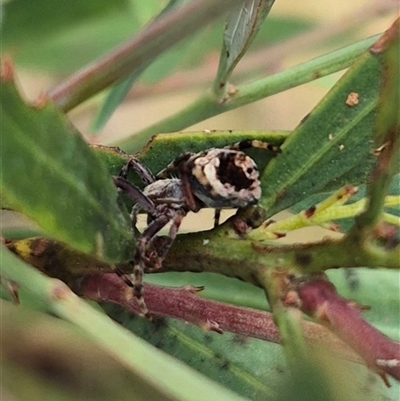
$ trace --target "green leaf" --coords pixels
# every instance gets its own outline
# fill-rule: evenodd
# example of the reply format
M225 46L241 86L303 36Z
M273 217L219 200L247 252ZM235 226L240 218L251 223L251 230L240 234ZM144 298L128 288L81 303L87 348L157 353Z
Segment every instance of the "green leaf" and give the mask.
M117 193L110 175L101 160L92 152L78 132L73 129L65 117L50 103L40 107L30 107L23 102L18 93L13 82L3 79L1 85L1 114L2 148L0 153L2 169L0 190L8 205L35 221L50 235L76 249L93 255L110 263L128 259L132 255L133 237L127 217L120 209L117 202Z
M285 143L282 154L272 161L262 179L263 197L261 205L266 208L273 214L288 207L313 194L335 189L348 184L356 185L365 182L368 175L376 159L372 153L373 147L372 143L380 81L381 59L369 53L364 53L354 64L310 114L305 119ZM358 104L352 105L345 104L350 93L355 93L358 98Z
M9 1L4 7L4 19L2 29L2 51L10 52L15 57L16 61L25 64L65 73L70 72L99 56L125 39L141 26L141 22L139 17L141 8L135 13L130 0L117 0L112 2L105 0L71 0L67 2L60 0L41 0L40 2L27 0ZM153 3L154 13L159 6L156 1L149 1L145 3Z
M243 56L257 34L261 25L267 16L275 0L246 0L242 7L235 7L228 15L224 35L223 43L220 60L215 86L215 91L218 92L223 89L230 75L237 64Z
M191 132L182 132L156 135L146 144L141 152L135 156L145 164L155 174L159 172L178 156L186 152L196 152L215 147L222 147L233 144L242 140L253 139L269 142L276 145L281 145L288 136L289 132L281 131L213 131L208 132L202 131L195 131ZM124 164L128 161L129 155L114 147L94 146L94 150L99 154L103 161L108 167L111 174L117 175ZM261 150L250 150L249 153L255 160L261 172L270 160L275 156L272 152ZM138 186L142 186L136 175L132 173L129 178L133 182Z

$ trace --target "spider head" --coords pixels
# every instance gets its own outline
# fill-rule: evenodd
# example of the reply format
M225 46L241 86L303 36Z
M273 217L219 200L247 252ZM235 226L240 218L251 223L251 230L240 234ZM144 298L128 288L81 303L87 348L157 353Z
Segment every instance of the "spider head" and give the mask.
M249 206L257 203L261 196L261 191L258 168L254 160L241 151L224 149L213 149L194 155L187 162L187 170L192 191L196 197L202 201L206 206L216 208L232 208Z

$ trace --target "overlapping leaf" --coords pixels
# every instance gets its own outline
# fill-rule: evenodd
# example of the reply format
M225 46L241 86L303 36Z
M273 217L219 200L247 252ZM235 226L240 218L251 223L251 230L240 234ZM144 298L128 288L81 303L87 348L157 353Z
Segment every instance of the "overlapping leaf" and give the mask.
M263 195L262 206L268 208L271 214L290 206L313 194L335 189L347 184L357 185L365 181L377 157L373 155L373 136L382 64L379 57L366 53L357 61L313 111L303 121L283 146L283 153L271 163L263 177Z
M65 117L50 104L40 108L28 107L20 97L13 82L3 80L1 84L1 116L2 148L0 153L2 169L1 180L1 192L8 205L34 220L50 235L59 240L67 243L78 250L95 255L99 258L110 262L124 260L130 257L132 253L133 239L129 223L117 204L117 193L106 167L87 145L83 139L69 124Z
M227 18L219 67L216 80L216 86L220 89L224 87L226 82L233 70L252 42L258 32L261 25L267 16L275 0L246 0L240 8L237 7L230 12Z

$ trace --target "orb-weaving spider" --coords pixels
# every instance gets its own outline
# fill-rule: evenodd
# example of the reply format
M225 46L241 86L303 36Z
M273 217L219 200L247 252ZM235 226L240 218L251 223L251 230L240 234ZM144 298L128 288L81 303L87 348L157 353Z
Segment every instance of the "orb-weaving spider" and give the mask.
M197 212L202 208L208 207L216 209L214 225L218 224L220 209L225 208L243 208L256 204L261 196L261 191L258 168L254 161L241 150L249 148L260 148L279 153L281 148L261 141L245 140L223 148L214 148L198 153L186 153L179 156L156 176L136 158L131 158L121 171L119 177L114 177L114 181L117 187L132 199L136 203L132 209L131 216L134 230L136 230L136 215L141 210L147 211L149 224L139 237L136 246L136 251L132 262L134 280L128 275L118 272L127 284L132 287L141 311L146 316L150 316L143 297L143 287L142 280L144 271L146 267L146 250L149 243L156 237L157 233L171 221L171 225L168 236L157 251L157 257L152 259L154 269L160 268L178 232L182 220L189 211ZM137 173L145 186L142 191L127 181L128 172L132 169ZM167 178L172 173L178 173L180 178Z

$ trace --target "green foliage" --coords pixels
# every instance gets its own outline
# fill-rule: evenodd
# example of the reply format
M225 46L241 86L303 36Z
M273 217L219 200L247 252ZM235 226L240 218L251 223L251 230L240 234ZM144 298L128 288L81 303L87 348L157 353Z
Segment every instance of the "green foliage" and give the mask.
M1 82L1 110L2 132L6 133L2 139L1 160L2 169L1 180L1 193L8 206L23 213L35 221L50 235L59 240L67 243L76 249L110 262L116 262L128 259L133 250L133 239L127 216L117 205L117 192L103 163L88 147L79 133L72 129L63 115L51 104L38 108L27 106L19 96L13 82Z
M377 157L373 155L373 144L374 126L382 66L382 59L367 53L356 61L349 70L334 87L325 98L300 124L284 145L282 157L277 158L269 167L263 181L264 196L262 205L274 213L293 205L307 194L309 195L321 192L331 191L349 184L356 185L365 182ZM356 94L358 102L354 105L347 105L347 99L352 93Z
M3 300L5 321L26 335L14 338L7 330L7 340L16 349L27 351L19 361L10 350L2 362L7 390L21 399L36 400L32 395L45 391L54 399L81 399L65 383L92 387L97 380L84 373L78 382L79 347L92 347L93 353L104 350L116 360L120 370L116 375L99 372L101 394L84 393L87 399L182 400L267 400L395 400L400 385L391 379L392 388L388 389L362 364L338 358L334 349L306 345L297 321L288 314L276 312L273 296L266 303L265 292L274 287L256 288L251 273L249 283L213 274L175 273L157 274L146 278L148 282L166 286L195 285L207 287L199 296L261 310L275 310L275 318L281 325L285 346L229 333L222 336L170 318L162 319L155 323L132 317L131 313L116 306L102 305L107 314L131 332L114 323L100 308L80 299L61 283L38 272L2 246L0 264L2 285L0 296L7 299L18 289L22 305L39 310L40 314L21 311ZM125 142L127 149L140 149L137 157L156 173L180 153L224 146L245 139L260 139L282 146L283 153L274 159L267 151L250 151L261 171L263 195L261 203L269 215L297 204L311 206L316 198L348 184L365 186L376 161L374 135L377 112L382 136L386 134L385 116L389 116L394 136L398 127L398 97L389 82L398 83L396 46L388 56L364 50L373 40L368 40L242 87L234 94L209 88L204 97L190 105L184 112L159 123ZM80 95L73 100L79 104L110 84L108 73L115 73L120 81L133 74L128 68L119 71L120 62L110 62L108 72L100 67L93 75L99 82L83 77L74 88L62 85L40 106L30 107L23 102L6 70L1 81L1 189L2 207L12 208L36 222L46 235L66 244L71 248L110 263L128 260L133 253L134 241L125 208L118 199L111 175L116 175L130 156L116 149L88 145L57 108L69 103L71 94L77 87ZM63 74L71 72L119 45L174 2L118 0L113 2L94 0L75 1L47 0L39 2L17 0L4 3L3 50L12 54L18 63ZM168 51L163 55L154 50L166 38L154 36L145 44L119 60L122 64L139 53L145 61L134 66L135 75L128 83L113 89L114 98L100 111L101 124L120 103L126 90L139 78L144 82L156 82L176 69L197 66L212 52L223 46L216 84L225 83L252 40L256 49L268 37L273 41L296 35L311 24L299 20L270 18L261 26L273 2L249 0L245 3L253 13L232 12L226 33L231 40L222 45L221 24L215 24L174 49L169 48L193 32L180 20L182 31L168 30ZM228 131L161 134L190 126L195 122L271 95L351 65L349 70L294 132ZM328 270L327 274L343 297L371 307L365 318L389 337L399 341L399 272L365 267L361 268ZM66 364L65 337L49 328L36 335L59 339L61 351L53 360L54 350L48 351L54 364L25 363L33 349L26 341L33 319L49 319L45 311L73 324L65 329L80 340L68 342L75 365ZM203 258L194 262L214 265L217 273L225 270L245 243L229 232L229 224L216 231L202 233ZM214 261L205 244L230 235L229 239L220 242L226 257ZM177 1L179 7L196 3L205 16L213 3L207 0ZM65 373L63 384L49 380L42 372L58 371ZM240 270L259 273L264 266L244 266ZM350 93L357 93L358 104L346 104ZM18 379L33 391L22 392L16 384ZM186 235L189 251L200 247ZM393 180L393 193L398 194L398 173ZM14 312L22 316L26 324L11 319ZM380 92L382 74L387 80L384 92ZM42 256L27 248L31 259ZM106 369L116 363L102 360ZM181 261L190 270L192 260ZM392 162L390 173L397 173L396 165ZM386 104L377 111L378 100ZM144 148L140 145L156 134ZM261 252L254 243L252 253ZM49 325L56 327L59 322L51 321ZM132 182L139 183L133 173ZM92 344L82 344L88 338ZM354 218L346 224L354 225Z

